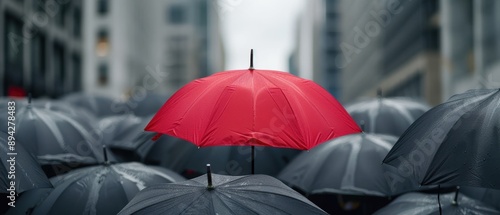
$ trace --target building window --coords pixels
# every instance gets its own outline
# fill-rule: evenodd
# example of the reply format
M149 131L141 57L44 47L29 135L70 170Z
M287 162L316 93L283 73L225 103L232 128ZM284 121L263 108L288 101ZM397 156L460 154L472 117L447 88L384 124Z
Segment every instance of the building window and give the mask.
M205 1L201 1L199 5L199 23L201 27L207 27L208 25L208 18L209 20L208 13L208 3Z
M4 56L4 70L5 72L4 83L2 84L3 90L7 95L11 88L13 89L18 89L23 87L23 59L24 39L22 36L22 21L6 13L4 19L5 24L4 35L4 48L5 52Z
M182 24L184 23L186 18L185 9L182 5L174 5L170 7L168 11L168 19L169 23L176 24Z
M53 56L54 54L53 63L53 69L55 76L55 95L56 97L61 95L64 93L64 89L66 76L66 68L65 61L66 63L64 56L65 56L64 49L63 45L57 42L55 44L54 42Z
M104 57L108 55L109 53L109 43L108 34L106 30L100 30L97 37L96 52L96 54L100 57Z
M77 54L73 54L71 58L72 58L72 62L73 80L73 91L80 91L81 89L82 70L81 57Z
M68 4L60 4L59 6L59 10L55 15L55 21L58 26L62 28L64 28L66 24L66 20L65 18L68 12Z
M108 83L109 73L109 69L107 64L100 64L98 68L98 82L99 86L106 86Z
M46 67L46 54L45 50L46 40L44 35L38 35L32 39L30 43L31 47L31 52L30 50L31 58L31 92L33 97L37 97L44 96L45 94Z
M73 36L80 38L81 37L82 19L81 9L79 8L75 8L73 14Z
M98 0L97 5L97 10L99 15L106 15L109 11L109 0Z

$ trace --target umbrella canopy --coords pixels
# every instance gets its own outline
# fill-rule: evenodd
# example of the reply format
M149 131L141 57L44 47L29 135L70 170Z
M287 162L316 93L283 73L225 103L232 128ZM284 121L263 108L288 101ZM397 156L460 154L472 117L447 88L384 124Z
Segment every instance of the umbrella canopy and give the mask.
M324 89L317 84L309 80L302 79L285 72L264 70L256 70L252 68L247 70L238 70L219 72L207 77L190 82L174 94L155 115L145 130L174 136L184 139L201 147L209 146L236 145L247 145L291 148L307 150L325 141L336 137L361 131L340 103Z
M309 194L328 193L332 193L348 195L373 196L391 196L391 190L385 178L385 172L380 164L398 138L393 136L370 134L357 134L347 135L322 144L307 152L303 152L290 163L278 176L279 179L292 186L296 187Z
M42 108L35 107L30 105L16 109L15 119L16 127L15 139L24 144L25 148L37 156L40 164L45 165L65 163L73 162L85 164L94 164L103 160L101 148L99 144L89 142L90 138L89 133L91 129L78 122L70 116L60 112ZM1 131L7 132L7 123L0 126ZM0 120L6 122L7 115L1 115Z
M472 198L480 201L491 206L500 211L500 190L496 189L491 189L472 187L460 187L460 192Z
M419 117L428 110L431 108L427 105L418 101L403 97L385 98L381 97L357 102L346 106L347 111L358 124L363 122L363 130L368 133L377 133L397 136L398 137Z
M213 147L199 148L192 144L189 144L184 140L169 136L163 136L155 141L151 140L155 133L145 132L141 129L150 121L150 118L143 118L132 115L121 115L104 118L101 122L101 127L105 128L104 143L111 148L115 157L121 157L122 160L140 160L146 163L156 164L166 167L184 175L185 177L192 178L201 175L205 172L205 163L211 163L216 167L213 172L229 175L243 175L250 174L251 150L247 147ZM257 174L265 174L274 176L294 157L300 152L298 150L281 148L260 147L256 147L255 152L256 159L255 164Z
M43 188L52 187L52 185L45 175L35 157L29 152L25 150L23 146L19 141L13 140L14 144L12 149L9 146L9 135L1 131L0 132L0 145L1 163L0 172L1 176L0 193L9 193L9 190L14 190L16 194L29 190L37 188ZM12 189L11 184L10 184L12 180L15 184ZM15 169L11 169L12 165Z
M209 174L212 178L207 180L207 174L194 179L177 183L165 184L157 185L149 187L138 193L119 214L221 214L327 214L302 196L271 176L262 175L242 176L229 176L214 174Z
M439 215L439 210L438 197L434 194L412 193L408 193L397 198L387 206L377 211L374 215L384 215L388 214L395 215L404 215L408 214L417 215ZM468 215L472 214L477 215L491 215L500 214L500 212L492 208L485 205L481 202L459 194L455 202L455 193L447 193L449 194L440 195L440 199L442 211L443 214L458 215Z
M500 112L497 107L500 102L500 89L494 90L470 90L465 93L454 96L446 102L431 109L413 123L401 137L385 158L384 162L388 168L396 170L398 174L391 179L395 189L405 191L409 186L430 185L468 186L500 189L500 139Z
M64 114L68 116L87 127L88 128L94 127L97 120L95 116L87 110L82 108L72 106L70 104L59 101L44 101L36 100L31 103L34 107L47 109L53 111Z
M151 164L165 164L164 161L173 157L179 157L185 153L179 153L178 148L191 148L192 144L186 145L185 141L169 136L163 136L154 142L152 139L155 134L148 132L144 132L143 129L152 117L139 117L132 114L123 114L125 115L109 116L99 121L100 128L105 128L101 131L103 134L103 143L109 147L116 159L123 161L140 161ZM166 165L161 165L167 167L173 167ZM177 144L177 142L182 142L181 144Z
M163 168L146 166L139 163L122 163L124 164L102 165L78 169L67 173L67 174L51 178L54 188L41 202L37 202L36 205L30 205L33 199L40 199L39 195L24 195L17 201L21 202L28 201L30 204L22 204L26 207L18 207L8 212L14 214L24 214L28 210L32 210L32 214L116 214L141 190L154 184L175 182L185 180L184 178L173 172Z
M171 95L151 92L148 92L144 95L138 95L140 94L132 95L126 102L126 104L136 116L140 116L145 117L150 116L156 113L170 96Z
M101 95L94 94L78 93L74 93L65 96L61 98L61 101L66 102L76 107L83 108L87 110L98 117L110 116L111 115L116 115L130 112L130 109L126 107L122 101Z
M146 141L146 138L141 138L145 132L142 129L147 123L145 119L131 114L124 114L122 115L110 116L103 118L99 122L99 128L103 128L101 131L103 135L103 143L108 146L112 148L114 147L117 148L135 150L135 149L141 141Z

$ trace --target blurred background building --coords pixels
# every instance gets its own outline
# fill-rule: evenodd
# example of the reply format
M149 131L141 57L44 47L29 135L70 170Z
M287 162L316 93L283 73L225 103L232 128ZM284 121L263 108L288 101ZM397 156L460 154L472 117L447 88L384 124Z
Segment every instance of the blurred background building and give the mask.
M133 94L135 89L142 87L152 91L165 92L171 93L193 79L205 76L214 72L223 70L224 62L224 55L218 18L213 7L209 1L203 0L184 1L180 0L154 0L144 1L122 0L87 0L85 6L86 22L85 26L86 42L85 54L86 58L85 69L85 91L105 93L113 95L122 95Z
M3 85L0 89L0 95L16 95L23 96L30 92L35 97L46 96L57 97L70 92L82 90L81 78L82 72L82 0L67 1L41 0L1 0L0 5L0 41L0 81Z
M96 92L117 96L127 96L140 89L171 93L189 81L226 69L222 36L219 1L197 0L150 0L144 1L122 0L0 0L0 95L26 95L29 91L36 97L57 97L76 91ZM374 96L379 88L385 96L408 96L424 100L432 105L440 103L454 94L473 88L485 88L500 87L500 12L500 1L490 0L477 1L473 0L379 0L375 1L353 0L311 0L305 3L300 17L291 21L296 23L295 47L289 57L289 72L310 79L320 84L341 101L345 103L361 98ZM246 5L244 1L238 3L222 10L228 13Z
M376 96L378 89L382 90L383 96L407 96L422 100L432 105L438 104L455 94L463 92L467 89L500 87L500 29L500 12L500 1L490 0L479 1L469 0L443 0L439 1L429 0L414 1L408 0L384 0L374 1L352 0L313 0L308 3L297 23L296 47L290 57L290 70L305 78L318 82L345 104L361 98Z
M126 96L133 93L137 89L144 89L165 93L171 93L190 81L224 69L224 53L218 16L214 5L216 1L196 0L189 1L175 0L150 0L146 1L118 0L1 0L0 5L0 57L0 69L1 95L15 95L24 96L31 92L34 97L46 96L55 98L71 92L83 91L100 93L112 96Z
M362 97L372 97L376 95L377 89L381 89L385 96L407 96L425 100L432 105L441 102L440 69L439 50L440 46L438 2L433 0L409 1L372 1L368 3L364 1L354 1L342 0L339 8L342 13L341 25L342 31L342 41L340 45L341 54L337 56L335 60L338 66L343 68L342 86L343 90L342 98L346 103Z

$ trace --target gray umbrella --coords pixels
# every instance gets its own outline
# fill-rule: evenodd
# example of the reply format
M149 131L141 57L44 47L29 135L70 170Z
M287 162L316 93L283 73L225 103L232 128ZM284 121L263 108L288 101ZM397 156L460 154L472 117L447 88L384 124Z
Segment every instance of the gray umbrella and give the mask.
M124 209L118 214L207 214L266 214L327 214L304 197L271 176L262 175L240 176L228 176L209 173L194 179L177 183L165 184L157 185L149 187L138 193Z
M153 141L154 133L144 132L143 129L150 120L151 117L142 118L132 115L122 115L118 116L108 117L100 121L102 127L107 128L103 131L107 134L104 139L106 144L111 148L115 157L119 157L123 160L140 160L146 163L157 164L173 170L189 178L197 177L205 172L205 163L211 163L218 168L213 169L213 172L230 175L243 175L251 173L251 148L242 146L238 147L234 146L210 147L200 148L183 140L173 137L165 135L161 136L158 140ZM255 147L255 170L257 174L265 174L275 176L292 159L301 151L297 150L282 148L260 147Z
M169 156L177 156L179 155L175 149L184 146L172 143L180 139L165 135L154 141L152 139L155 135L154 133L144 132L144 128L152 117L139 117L132 114L123 114L125 115L111 116L104 118L99 121L99 127L104 129L100 131L103 135L103 143L107 145L118 159L122 161L141 161L147 163L159 164Z
M402 97L388 98L379 98L361 101L352 104L346 105L346 110L358 124L364 123L362 126L364 131L368 133L377 133L397 136L399 137L413 122L430 108L429 106L421 102L407 98Z
M391 196L391 191L389 185L385 179L385 173L382 167L381 162L397 139L393 136L360 133L362 134L356 134L343 136L319 145L307 152L303 152L297 157L279 174L278 178L290 185L298 188L309 194L326 193L332 193L350 195Z
M412 193L407 193L397 198L387 206L377 211L374 215L405 215L409 214L416 215L435 215L439 214L438 196L434 194ZM442 214L457 215L468 215L472 214L477 215L491 215L500 214L500 212L488 206L477 200L472 199L464 195L459 195L455 200L455 193L447 193L449 194L440 195L440 199L442 211Z
M457 186L468 186L500 189L500 119L500 112L498 107L500 103L500 89L493 90L470 90L465 93L454 96L446 102L434 107L413 123L401 137L388 154L384 161L388 168L392 168L398 171L398 177L393 177L395 188L403 190L411 185L415 187L422 186L438 185Z
M16 128L15 138L24 144L25 148L36 155L41 165L48 165L66 163L94 164L103 160L101 147L96 143L90 143L89 128L80 123L71 117L63 113L44 108L35 107L31 105L27 105L16 110L15 118ZM7 132L7 123L0 125L1 131ZM0 121L6 122L7 115L0 115Z
M126 107L122 101L118 99L114 99L103 95L92 94L80 93L75 93L64 96L61 100L70 104L76 107L83 108L89 111L98 117L102 117L106 116L117 115L126 113L130 113L130 109Z
M32 195L24 195L18 200L23 206L7 211L11 214L24 214L28 211L32 211L33 214L116 214L141 190L147 187L155 184L175 182L185 180L184 178L173 172L163 168L147 166L139 163L125 163L121 164L102 165L77 169L67 173L67 174L51 178L54 188L41 202L35 200L40 199L40 194ZM29 202L24 205L24 201ZM36 201L36 205L32 204Z
M126 101L125 105L130 108L135 115L145 117L154 115L163 105L168 99L171 96L167 94L162 94L153 92L149 92L141 96L140 94L133 95Z
M22 144L14 139L13 140L14 145L8 145L10 135L1 131L0 132L0 145L1 163L0 172L1 176L0 193L9 193L9 190L14 190L16 194L29 190L37 188L41 188L52 187L52 185L45 175L35 157L29 152L25 150ZM11 188L11 182L14 182L14 189ZM10 170L13 165L14 169Z

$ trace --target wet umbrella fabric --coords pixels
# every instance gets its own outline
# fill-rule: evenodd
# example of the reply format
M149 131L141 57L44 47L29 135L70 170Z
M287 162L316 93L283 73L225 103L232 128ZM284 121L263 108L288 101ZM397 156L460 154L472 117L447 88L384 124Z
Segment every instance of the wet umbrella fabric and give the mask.
M490 189L474 187L460 187L460 193L462 193L472 198L480 201L491 206L500 211L500 190L496 189Z
M174 94L161 108L144 130L170 135L184 139L201 147L212 146L241 146L246 145L291 148L304 150L309 149L327 140L347 134L360 132L360 129L345 110L341 104L324 89L314 82L297 77L285 72L249 69L220 72L210 76L190 82Z
M30 105L16 109L16 131L15 138L24 144L25 148L36 155L41 165L46 165L73 162L84 164L95 164L103 160L101 146L94 142L90 142L89 128L78 122L70 116L60 112L51 110L44 108L35 107ZM4 126L0 126L1 130L7 132L7 122ZM7 121L6 116L0 116L1 121Z
M370 134L357 134L347 135L324 143L306 152L303 152L290 163L284 169L277 177L290 186L298 188L308 194L334 193L347 195L372 196L391 196L390 184L387 183L381 163L393 145L398 139L394 136Z
M374 215L384 215L388 214L393 215L404 215L408 214L417 215L439 215L439 208L437 195L433 194L413 193L407 193L397 198L387 206L377 211ZM449 194L440 195L440 199L442 211L443 214L458 215L468 215L472 214L477 215L498 215L500 212L491 207L487 206L481 202L458 193L457 204L453 203L455 197L455 193L447 193Z
M392 98L377 98L361 101L346 105L346 110L359 125L363 121L363 128L364 132L391 135L399 137L413 122L430 108L429 106L421 102L403 97L396 97Z
M177 183L156 185L145 189L136 195L119 214L220 214L314 214L327 214L304 197L291 189L273 177L265 175L239 176L228 176L215 174L211 174L213 183L213 187L207 189L207 174L194 179Z
M1 164L0 172L1 176L0 193L8 193L10 188L11 179L8 177L11 170L11 165L13 164L15 168L12 174L15 178L11 180L15 182L15 192L18 193L37 188L49 188L53 186L42 170L36 158L31 153L24 149L23 145L19 141L13 140L15 144L13 150L9 150L8 140L9 135L0 131L0 142ZM14 153L16 154L9 154Z
M411 182L412 184L402 182L397 188L403 191L410 186L418 187L419 185L426 186L430 185L463 186L468 186L500 189L500 143L499 122L500 114L498 106L500 102L500 90L470 90L465 93L454 96L444 103L433 108L413 123L401 137L385 158L384 162L388 168L398 169L400 174L399 181Z
M116 214L141 190L154 184L175 182L185 180L184 178L173 172L163 168L146 166L139 163L122 163L124 164L103 165L91 167L87 167L71 171L64 175L51 178L54 188L43 200L35 205L25 204L25 208L17 208L8 212L14 214L25 213L25 210L32 210L32 214ZM34 202L31 198L40 198L39 195L31 196L27 195L17 201L21 202L25 199L29 202Z

